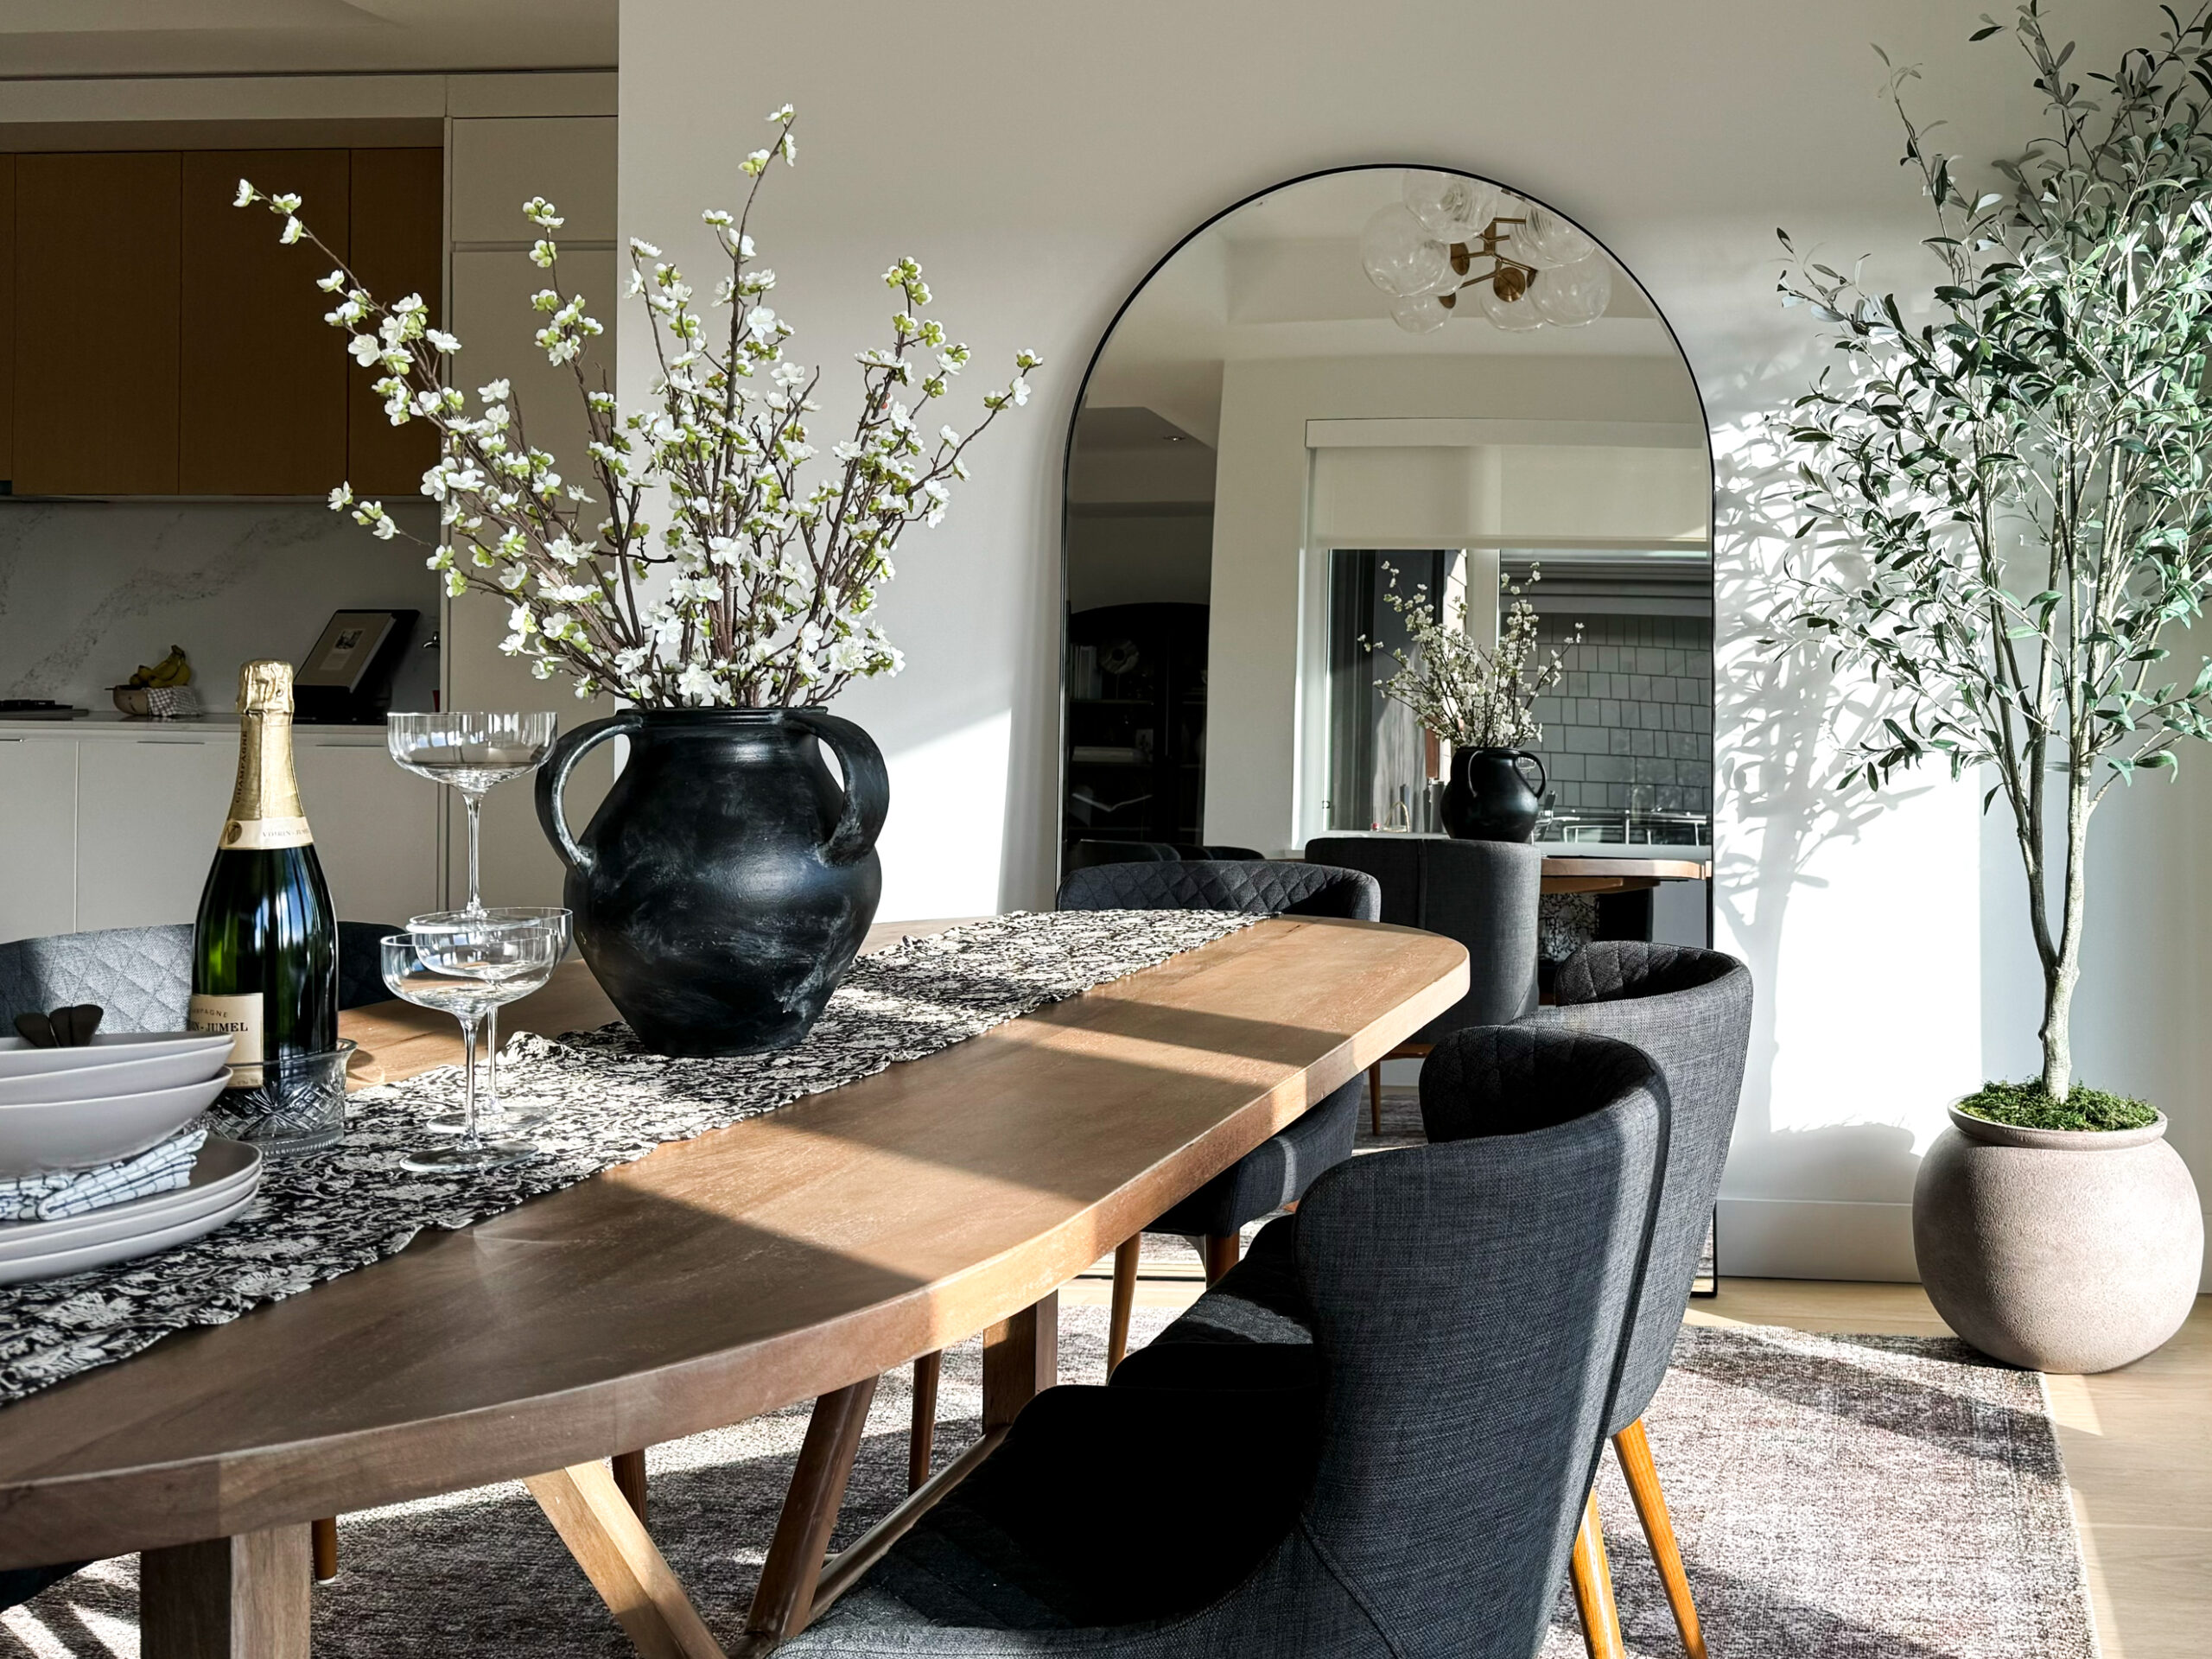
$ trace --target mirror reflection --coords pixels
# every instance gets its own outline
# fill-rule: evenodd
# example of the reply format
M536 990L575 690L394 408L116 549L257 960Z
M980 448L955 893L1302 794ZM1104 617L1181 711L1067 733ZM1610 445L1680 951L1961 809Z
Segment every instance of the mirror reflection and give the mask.
M1711 836L1713 632L1710 454L1688 366L1638 284L1580 226L1489 181L1453 173L1361 168L1294 181L1228 212L1184 242L1132 297L1091 367L1072 437L1066 513L1067 656L1062 818L1065 844L1136 842L1281 857L1323 833L1436 834L1450 755L1409 709L1379 689L1408 644L1408 607L1459 627L1488 651L1516 593L1534 607L1537 661L1558 660L1559 681L1535 700L1529 781L1543 780L1537 839L1616 855L1656 844L1701 859Z

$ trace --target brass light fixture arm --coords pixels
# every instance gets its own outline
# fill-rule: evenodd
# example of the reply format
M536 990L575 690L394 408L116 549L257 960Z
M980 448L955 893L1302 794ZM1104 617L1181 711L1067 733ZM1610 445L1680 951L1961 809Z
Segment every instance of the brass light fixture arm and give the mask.
M1458 290L1487 282L1502 302L1511 303L1522 298L1538 274L1536 267L1513 259L1500 251L1499 243L1510 240L1510 232L1499 227L1525 224L1522 218L1493 218L1479 234L1478 244L1453 243L1448 253L1453 272L1465 279L1455 289L1439 297L1446 308L1454 306ZM1477 257L1490 257L1494 263L1487 271L1471 275L1471 267Z

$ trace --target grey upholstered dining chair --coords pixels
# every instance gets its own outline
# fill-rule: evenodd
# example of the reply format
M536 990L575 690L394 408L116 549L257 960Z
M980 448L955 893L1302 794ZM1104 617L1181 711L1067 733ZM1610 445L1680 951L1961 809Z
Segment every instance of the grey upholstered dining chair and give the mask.
M787 1656L1060 1656L1064 1659L1528 1659L1541 1643L1580 1521L1622 1370L1668 1133L1663 1094L1648 1059L1625 1045L1561 1033L1521 1033L1520 1132L1348 1160L1313 1184L1294 1220L1271 1225L1310 1329L1312 1364L1220 1388L1130 1381L1138 1355L1110 1386L1052 1388L1028 1404L999 1446L811 1627L779 1649ZM1202 1516L1207 1549L1159 1548L1160 1516Z
M1689 1659L1706 1659L1699 1618L1642 1420L1668 1369L1707 1231L1736 1117L1746 1060L1753 997L1750 971L1735 957L1704 949L1631 942L1599 942L1586 945L1562 964L1556 985L1557 1004L1537 1008L1523 1023L1526 1028L1597 1034L1630 1043L1651 1057L1666 1084L1673 1110L1673 1128L1651 1256L1617 1408L1608 1427ZM1440 1074L1433 1108L1426 1070L1421 1102L1431 1141L1483 1131L1476 1096ZM1608 1629L1612 1621L1609 1572L1601 1578ZM1617 1627L1610 1648L1592 1644L1599 1659L1620 1651ZM1592 1541L1602 1560L1602 1537Z
M1344 1086L1121 1245L1116 1253L1109 1339L1109 1372L1122 1357L1134 1300L1142 1232L1170 1233L1204 1239L1205 1273L1210 1283L1235 1264L1243 1226L1297 1200L1317 1175L1350 1155L1357 1129L1357 1084ZM1062 881L1055 906L1059 910L1138 909L1210 909L1376 920L1380 914L1380 892L1373 878L1357 871L1317 863L1262 860L1099 864L1073 872Z
M1064 853L1063 868L1071 871L1102 864L1121 862L1163 862L1262 859L1264 855L1255 849L1232 846L1078 839L1070 843Z
M1510 1023L1536 1008L1542 849L1532 844L1404 836L1339 836L1314 838L1305 849L1310 859L1363 870L1376 877L1382 893L1381 919L1445 935L1468 948L1471 986L1465 997L1370 1068L1369 1090L1371 1127L1381 1134L1382 1066L1389 1059L1425 1058L1445 1036L1465 1027Z
M106 1011L100 1029L106 1033L182 1029L190 995L193 925L178 924L49 936L0 943L0 1027L17 1014L81 1002L97 1003ZM344 1009L391 999L381 976L378 941L397 925L368 922L341 922L339 925L340 1008Z
M1618 1398L1606 1422L1688 1656L1706 1659L1699 1620L1642 1421L1671 1359L1733 1127L1748 1042L1752 991L1748 970L1732 957L1707 950L1614 941L1587 945L1561 967L1559 1003L1512 1027L1471 1030L1441 1042L1422 1071L1421 1097L1425 1128L1432 1143L1517 1133L1531 1109L1526 1096L1548 1092L1541 1068L1530 1069L1531 1045L1603 1039L1630 1043L1652 1060L1667 1087L1672 1125L1654 1238ZM1150 1345L1128 1357L1115 1380L1218 1387L1314 1362L1301 1334L1310 1320L1288 1266L1297 1217L1263 1229L1246 1260ZM1592 1659L1613 1659L1622 1651L1601 1535L1593 1509L1575 1557L1576 1587Z

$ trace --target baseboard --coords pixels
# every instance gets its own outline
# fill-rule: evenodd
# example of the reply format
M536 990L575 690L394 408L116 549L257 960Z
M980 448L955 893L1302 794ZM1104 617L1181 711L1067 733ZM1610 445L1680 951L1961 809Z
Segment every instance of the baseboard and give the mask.
M1725 1276L1901 1282L1917 1282L1910 1204L1723 1198L1719 1202L1716 1243L1719 1270Z
M1719 1268L1723 1276L1828 1280L1917 1283L1910 1203L1725 1198L1719 1199L1716 1243ZM2209 1251L2200 1278L2200 1294L2212 1294L2212 1251ZM2212 1213L2207 1213L2206 1236L2212 1239Z

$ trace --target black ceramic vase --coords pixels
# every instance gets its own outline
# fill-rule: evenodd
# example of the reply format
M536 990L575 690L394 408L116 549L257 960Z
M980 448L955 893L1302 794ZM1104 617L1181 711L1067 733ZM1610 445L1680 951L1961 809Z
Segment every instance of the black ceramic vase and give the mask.
M878 906L881 874L874 846L887 810L887 777L880 753L862 728L818 709L631 710L577 728L558 741L537 778L540 822L567 867L565 894L581 952L645 1048L673 1056L735 1055L789 1047L804 1038L855 957ZM628 761L581 836L570 835L560 794L571 769L593 746L619 735L629 739ZM823 761L817 740L835 753L846 781L842 790Z
M1455 838L1518 842L1531 841L1548 778L1540 758L1529 751L1490 747L1455 750L1449 780L1441 799L1441 813L1446 831ZM1521 767L1523 760L1536 766L1537 782L1533 790Z

